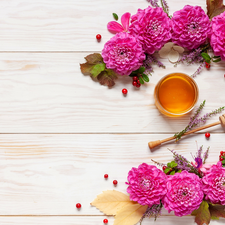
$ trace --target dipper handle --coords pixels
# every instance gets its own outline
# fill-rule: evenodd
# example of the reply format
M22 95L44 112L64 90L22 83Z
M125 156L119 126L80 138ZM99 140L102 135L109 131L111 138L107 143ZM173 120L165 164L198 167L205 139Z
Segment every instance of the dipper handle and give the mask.
M153 141L148 143L150 149L152 149L160 145L161 145L161 141L159 140L155 141Z

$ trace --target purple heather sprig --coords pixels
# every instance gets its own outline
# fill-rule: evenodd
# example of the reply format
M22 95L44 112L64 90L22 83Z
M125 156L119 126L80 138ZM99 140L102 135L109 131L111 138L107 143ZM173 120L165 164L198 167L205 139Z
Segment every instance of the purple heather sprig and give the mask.
M161 215L161 211L163 206L161 202L160 204L156 205L151 206L153 207L148 207L146 211L143 215L140 221L140 225L141 223L143 220L143 219L147 217L148 218L154 217L155 218L155 222L157 218Z
M159 7L158 2L158 0L146 0L154 7Z
M166 68L164 64L157 59L157 58L152 55L149 55L149 53L146 57L146 58L143 63L144 68L145 66L146 71L150 72L149 73L153 72L153 70L152 65L155 64L159 67L161 67L165 69Z

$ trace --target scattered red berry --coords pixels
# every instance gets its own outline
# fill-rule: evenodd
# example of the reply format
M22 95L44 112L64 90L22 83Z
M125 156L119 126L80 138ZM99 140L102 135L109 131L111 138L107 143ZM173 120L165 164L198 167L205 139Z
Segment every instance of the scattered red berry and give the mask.
M102 35L98 34L97 33L96 38L99 42L101 40L101 36Z
M128 89L122 89L122 93L126 95L128 91L126 90Z
M136 80L135 82L134 80L132 83L133 86L136 86L137 84Z
M76 208L79 208L77 209L81 208L81 204L79 203L77 203L76 206Z
M205 61L205 66L208 70L210 68L210 64L206 62Z
M210 133L205 133L205 137L208 138L210 137Z
M113 184L116 185L117 185L118 181L117 180L113 180Z
M107 218L106 220L105 218L103 221L104 224L107 224L108 222Z
M138 89L141 85L142 84L137 84L136 86Z
M137 75L136 77L135 75L133 78L133 81L137 81L138 79Z
M164 166L162 167L163 171L168 167Z
M104 177L106 180L108 178L108 174L105 174Z

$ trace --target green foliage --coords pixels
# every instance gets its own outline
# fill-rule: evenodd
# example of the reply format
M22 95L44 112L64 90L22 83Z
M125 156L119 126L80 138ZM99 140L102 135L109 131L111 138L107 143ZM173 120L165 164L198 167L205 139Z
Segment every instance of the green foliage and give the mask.
M142 74L142 77L145 82L149 82L149 78L146 74Z
M113 16L115 20L118 20L118 15L115 13L113 13Z
M141 84L144 84L144 82L148 82L150 81L148 76L145 74L144 75L145 69L146 68L142 66L137 70L134 71L128 76L132 77L137 76L139 81L140 81Z
M207 54L209 53L202 52L201 55L205 60L208 64L209 63L211 62L211 57Z
M90 75L93 79L97 79L100 83L102 85L108 85L106 86L111 87L116 83L113 81L117 79L117 75L113 70L109 69L107 69L102 57L101 54L97 53L93 53L85 57L85 58L87 62L80 65L81 72L86 75Z

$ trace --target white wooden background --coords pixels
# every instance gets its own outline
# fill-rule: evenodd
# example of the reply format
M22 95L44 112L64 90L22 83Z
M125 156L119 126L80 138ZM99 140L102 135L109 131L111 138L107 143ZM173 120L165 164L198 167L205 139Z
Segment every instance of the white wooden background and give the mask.
M134 14L138 8L145 8L150 4L145 0L36 0L0 0L0 7L0 224L7 225L51 224L56 225L96 225L103 224L103 219L108 218L109 225L113 225L113 217L106 217L96 209L90 206L91 201L104 190L115 189L126 193L126 187L125 183L128 172L132 167L136 167L143 162L150 163L152 158L163 163L173 159L167 148L175 149L191 160L190 152L194 153L199 145L204 145L204 149L211 145L209 163L214 163L218 161L219 152L225 149L225 136L224 131L220 126L210 129L211 136L209 140L205 139L204 132L185 138L177 144L172 143L165 145L153 152L149 150L147 145L149 141L166 138L181 130L187 125L190 114L180 118L169 118L160 114L154 105L153 96L154 87L158 80L164 75L174 71L186 72L191 75L198 66L179 66L175 68L167 60L163 60L167 68L161 69L156 67L150 83L142 86L139 90L133 87L130 78L119 79L111 90L92 81L90 77L82 75L79 68L79 63L85 62L84 57L88 54L101 51L105 42L112 36L106 29L107 22L113 20L112 13L116 12L119 16L128 11ZM225 63L212 64L209 71L205 70L196 78L200 91L199 103L206 99L205 113L225 105ZM169 214L164 209L162 217L155 222L151 219L146 219L142 224L169 225L181 224L186 225L194 224L194 218L190 216L179 218ZM168 0L171 14L187 4L199 5L206 9L205 0L189 0L185 1L175 0ZM128 88L128 94L125 98L120 91L124 88ZM99 44L94 37L99 33L103 36ZM77 210L75 206L78 201L82 204L81 210ZM208 123L218 121L218 116L214 116ZM118 184L115 188L112 183L114 179L118 179ZM109 174L108 181L102 177L105 173ZM225 219L210 224L223 224Z

